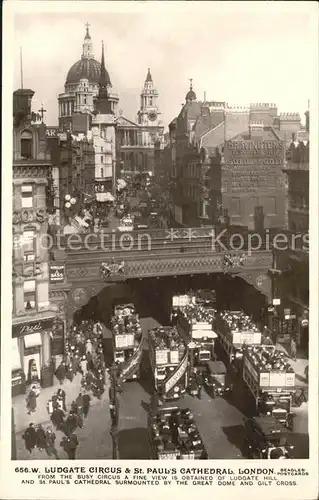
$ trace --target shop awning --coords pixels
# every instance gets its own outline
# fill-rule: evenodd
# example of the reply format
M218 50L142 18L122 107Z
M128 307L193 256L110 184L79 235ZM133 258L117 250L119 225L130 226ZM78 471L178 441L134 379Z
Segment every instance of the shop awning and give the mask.
M19 339L15 338L13 339L12 340L12 371L21 369L22 368L20 355L18 345L18 340Z
M42 346L41 335L38 331L37 333L27 335L24 337L25 347L28 348L39 346Z

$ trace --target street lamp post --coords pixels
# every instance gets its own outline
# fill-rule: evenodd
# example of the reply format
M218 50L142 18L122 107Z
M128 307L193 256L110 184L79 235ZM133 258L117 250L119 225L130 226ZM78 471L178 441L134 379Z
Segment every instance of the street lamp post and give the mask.
M110 369L110 379L111 383L109 393L109 402L111 421L112 422L111 427L110 433L112 437L112 458L117 460L119 455L118 442L118 432L119 410L119 401L117 396L118 388L118 367L114 362Z

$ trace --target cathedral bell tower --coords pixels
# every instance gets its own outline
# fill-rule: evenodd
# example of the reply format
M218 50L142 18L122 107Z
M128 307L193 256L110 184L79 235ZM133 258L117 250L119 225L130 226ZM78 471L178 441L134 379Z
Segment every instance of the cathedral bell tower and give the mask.
M156 89L155 89L150 71L148 67L148 72L146 78L141 94L141 102L140 109L138 112L138 121L139 125L150 126L158 126L160 119L160 114L158 106L158 99L159 95Z

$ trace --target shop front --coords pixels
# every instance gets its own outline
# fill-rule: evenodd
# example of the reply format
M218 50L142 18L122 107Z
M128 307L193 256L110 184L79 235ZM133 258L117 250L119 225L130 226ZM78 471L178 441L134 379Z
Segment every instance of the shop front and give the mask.
M31 385L41 385L41 387L48 387L53 385L53 375L51 355L51 348L53 324L53 318L49 318L17 324L12 326L12 396L24 393Z

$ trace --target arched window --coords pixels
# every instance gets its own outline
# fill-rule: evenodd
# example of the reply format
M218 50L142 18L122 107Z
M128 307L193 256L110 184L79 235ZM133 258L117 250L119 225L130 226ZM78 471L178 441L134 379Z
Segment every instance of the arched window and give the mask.
M24 130L21 134L21 157L24 159L31 159L32 157L32 134L29 130Z

